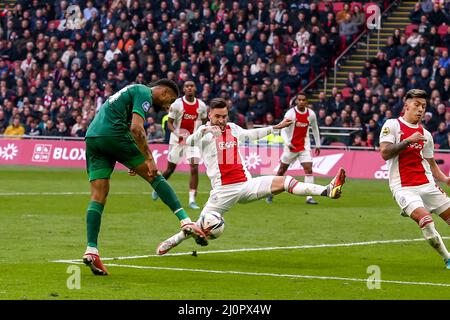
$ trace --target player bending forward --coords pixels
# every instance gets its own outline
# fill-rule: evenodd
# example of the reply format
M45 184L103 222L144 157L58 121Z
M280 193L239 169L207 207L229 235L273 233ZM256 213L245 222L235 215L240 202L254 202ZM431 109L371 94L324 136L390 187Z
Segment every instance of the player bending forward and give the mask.
M450 225L450 200L442 189L436 184L434 179L450 186L450 178L441 172L433 157L434 147L432 135L419 124L426 109L426 101L427 95L424 90L412 89L405 95L404 110L404 115L396 119L387 120L380 133L380 151L389 168L389 185L395 199L402 210L402 215L406 215L413 219L420 227L426 240L440 255L444 260L446 267L450 270L450 255L446 248L440 235L435 228L431 212L439 215L446 223Z
M236 203L244 203L265 198L270 195L278 194L284 191L300 196L311 195L320 195L335 199L340 197L342 185L345 181L345 171L341 168L329 185L324 186L308 183L301 183L290 176L262 176L253 178L244 166L239 150L240 143L248 140L252 141L260 139L270 134L275 130L284 128L292 124L292 120L286 118L276 126L250 130L246 130L232 123L228 123L228 111L226 101L221 98L215 98L210 102L209 124L200 126L196 132L187 139L187 143L201 146L203 159L207 170L207 174L211 181L212 189L208 200L197 222L199 226L203 215L213 212L223 215ZM157 254L162 255L191 236L184 232L180 232L161 243L157 248ZM207 230L203 230L206 236L210 238Z

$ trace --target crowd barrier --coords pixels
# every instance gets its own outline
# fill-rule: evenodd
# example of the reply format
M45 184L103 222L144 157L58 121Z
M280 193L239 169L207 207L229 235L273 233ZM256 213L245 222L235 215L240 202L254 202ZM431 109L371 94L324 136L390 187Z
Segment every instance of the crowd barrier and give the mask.
M84 141L5 139L0 139L0 165L16 165L72 168L85 168L86 162ZM320 155L313 158L313 170L316 176L333 177L340 167L345 167L348 178L383 179L389 178L386 164L377 151L363 151L322 149ZM252 146L241 147L240 152L248 169L252 174L273 175L277 171L282 152L282 147ZM168 145L160 144L151 144L150 148L160 171L165 170L167 163ZM435 157L444 173L448 175L450 167L450 154L444 154L436 153ZM288 172L291 175L303 175L302 166L297 162L292 164ZM184 172L189 172L189 164L184 160L178 165L177 170ZM206 172L201 160L199 166L201 172ZM117 163L116 168L122 170L126 168Z

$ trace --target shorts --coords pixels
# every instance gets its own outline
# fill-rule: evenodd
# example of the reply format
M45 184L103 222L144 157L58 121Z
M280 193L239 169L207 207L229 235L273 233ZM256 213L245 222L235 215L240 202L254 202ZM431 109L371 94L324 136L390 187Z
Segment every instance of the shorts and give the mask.
M131 169L137 167L145 161L145 157L139 149L132 136L127 134L123 136L112 136L88 137L85 139L86 143L86 154L87 170L89 177L89 182L98 179L109 179L114 169L115 163L118 162Z
M396 201L402 210L402 215L407 214L409 217L413 211L420 207L423 207L431 212L431 213L440 214L450 207L450 199L444 191L434 183L429 183L420 186L408 187L403 187L403 188L393 192Z
M292 164L298 158L300 162L301 163L312 162L311 150L306 150L298 152L292 152L288 150L285 149L281 157L281 162L285 164Z
M175 163L173 164L178 164L182 159L184 157L188 160L194 158L200 159L201 155L200 153L200 149L196 146L191 146L184 144L171 144L170 146L169 144L168 157L168 162Z
M202 213L212 211L217 212L223 215L227 211L236 203L246 203L267 197L267 196L271 195L271 190L272 182L275 176L261 176L259 177L253 178L245 182L222 186L216 188L211 190L209 198L202 211Z

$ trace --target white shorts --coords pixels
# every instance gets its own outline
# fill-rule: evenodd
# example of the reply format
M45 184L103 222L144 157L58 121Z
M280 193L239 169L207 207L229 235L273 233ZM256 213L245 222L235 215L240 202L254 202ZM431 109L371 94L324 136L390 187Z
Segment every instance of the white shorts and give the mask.
M202 211L202 213L213 211L222 214L222 215L232 207L235 203L246 203L267 197L267 196L271 195L272 180L277 176L261 176L259 177L253 178L245 182L222 186L211 190L209 198Z
M402 210L402 214L404 213L410 216L413 211L419 207L423 207L431 212L431 213L440 214L450 207L450 199L444 191L434 183L429 183L420 186L410 187L403 187L393 193L396 201Z
M292 164L298 158L300 162L300 163L311 162L312 162L311 150L306 150L299 152L292 152L288 150L285 149L281 157L281 162L287 164Z
M175 164L178 164L182 159L184 157L188 160L193 158L197 158L200 159L201 153L200 154L200 149L196 146L191 146L183 144L184 145L176 144L171 144L170 146L169 144L168 157L168 161Z

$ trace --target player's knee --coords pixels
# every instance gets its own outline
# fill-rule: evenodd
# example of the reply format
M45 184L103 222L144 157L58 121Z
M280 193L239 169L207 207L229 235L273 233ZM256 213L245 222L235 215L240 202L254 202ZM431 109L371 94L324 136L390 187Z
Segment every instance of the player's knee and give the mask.
M289 176L285 176L284 183L284 190L290 193L292 193L293 190L296 185L297 185L298 181L294 178L293 177L288 175Z
M431 215L432 214L425 214L416 220L417 223L422 230L424 228L428 225L432 223L433 223L433 219Z
M159 177L158 170L149 170L148 175L147 181L148 180L150 182L152 182L158 175Z

